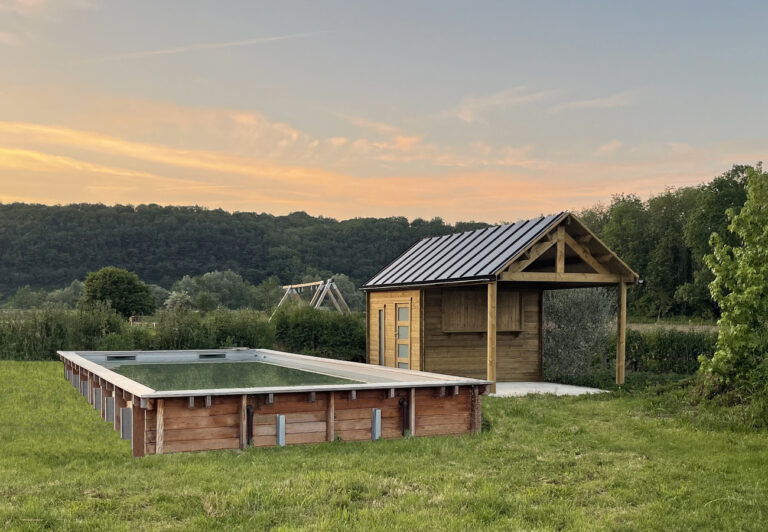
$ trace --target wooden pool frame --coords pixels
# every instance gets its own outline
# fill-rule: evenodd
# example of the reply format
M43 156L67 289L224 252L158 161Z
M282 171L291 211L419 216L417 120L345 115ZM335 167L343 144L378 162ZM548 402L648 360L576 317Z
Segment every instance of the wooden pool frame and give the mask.
M306 356L270 350L238 349L160 351L82 352L59 351L58 355L64 366L65 376L113 428L131 442L133 456L138 457L150 454L315 443L338 440L348 441L421 436L474 434L481 430L481 397L489 392L488 381ZM228 358L252 356L257 360L362 381L352 384L158 391L118 374L96 361L118 356L153 357L159 362L172 357L186 359L223 354Z

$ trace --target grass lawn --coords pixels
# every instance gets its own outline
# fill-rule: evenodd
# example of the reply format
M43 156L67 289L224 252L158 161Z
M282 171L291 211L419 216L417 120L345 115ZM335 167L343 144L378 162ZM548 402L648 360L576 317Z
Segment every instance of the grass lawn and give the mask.
M705 428L655 405L646 395L609 394L579 398L484 399L484 415L490 430L476 436L351 443L179 454L132 459L128 442L122 440L64 379L60 362L0 362L0 529L153 530L243 529L378 530L444 530L575 529L594 530L765 529L768 518L768 433Z

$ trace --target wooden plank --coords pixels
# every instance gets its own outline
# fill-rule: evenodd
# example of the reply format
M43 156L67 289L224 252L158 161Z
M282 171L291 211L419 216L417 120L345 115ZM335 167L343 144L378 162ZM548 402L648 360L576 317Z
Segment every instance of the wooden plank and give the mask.
M206 409L193 409L191 410L185 407L170 406L166 406L165 415L168 418L207 417L216 415L231 414L239 414L239 402L235 401L228 402L230 403L215 404Z
M353 430L360 430L367 429L370 437L371 422L372 424L371 415L366 419L357 419L337 420L335 425L337 432L342 433L346 431Z
M497 314L496 310L497 298L497 282L494 281L487 284L487 330L486 379L492 382L491 386L492 392L495 392L496 370L496 359L497 339L496 322Z
M166 445L166 452L204 451L207 450L232 449L237 449L239 445L239 437L233 437L235 438L198 440L170 442Z
M166 430L192 428L210 428L230 426L237 426L240 418L238 414L232 414L212 416L192 416L185 418L168 418L167 413L164 417L164 423Z
M627 290L626 283L620 282L618 288L618 306L617 329L617 346L616 369L616 384L624 384L625 378L625 359L626 337L626 311Z
M423 416L419 416L417 424L417 428L422 435L422 429L433 426L454 425L462 424L469 428L471 417L469 411L463 411L465 412L443 415Z
M324 430L320 432L292 433L286 433L285 440L287 445L301 444L316 443L320 443L326 441L326 435Z
M164 431L165 433L164 424L164 399L157 399L156 410L156 454L164 454Z
M139 404L137 403L132 406L132 452L134 457L141 457L145 455L145 410L141 408Z
M189 429L178 429L170 430L166 428L163 437L164 442L166 446L171 442L217 439L226 439L239 437L239 427L235 426L230 426L226 427ZM156 446L156 454L163 454L157 447L159 443L157 431L147 431L146 437L148 442L154 442Z
M253 430L254 437L259 436L274 436L276 433L276 423L275 416L273 416L272 423L268 425L266 424L258 425L254 426L254 432Z
M286 423L286 429L285 427L286 434L313 433L321 433L325 436L326 427L326 423L324 422L314 422Z
M326 441L335 441L335 392L328 392L328 404L326 418Z
M252 443L254 447L275 446L276 444L276 437L273 433L272 435L258 436L253 436Z

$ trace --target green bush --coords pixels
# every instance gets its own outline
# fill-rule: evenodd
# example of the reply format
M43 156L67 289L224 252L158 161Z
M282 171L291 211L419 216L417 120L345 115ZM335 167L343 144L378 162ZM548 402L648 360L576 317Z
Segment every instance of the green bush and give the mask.
M703 355L711 357L715 349L717 337L715 332L689 331L683 331L659 327L642 332L630 328L627 332L626 355L627 366L629 371L634 371L656 373L671 373L691 375L697 371L699 367L698 356ZM616 337L614 333L608 349L615 361Z
M307 305L289 305L279 309L272 320L275 330L275 340L280 349L310 355L361 362L365 361L365 322L362 314L344 314L314 309Z

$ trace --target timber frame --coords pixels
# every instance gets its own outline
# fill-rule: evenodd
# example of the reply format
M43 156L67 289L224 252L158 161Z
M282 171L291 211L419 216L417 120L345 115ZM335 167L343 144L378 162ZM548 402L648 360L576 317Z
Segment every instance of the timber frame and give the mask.
M501 355L496 348L504 330L499 321L509 322L507 304L502 305L501 294L514 290L522 294L532 291L538 293L538 325L539 376L541 369L541 349L543 329L541 310L541 294L546 290L607 286L616 286L618 292L616 378L618 384L624 384L626 333L626 309L627 285L638 282L638 275L611 250L576 216L566 211L547 218L443 237L437 240L417 243L363 286L367 296L369 363L378 363L371 353L376 350L380 335L374 327L373 313L387 301L388 293L411 297L418 301L421 313L419 370L435 371L425 345L429 337L430 313L456 312L445 307L445 297L442 307L429 306L430 292L485 289L485 301L473 300L472 313L484 312L485 378L492 383L490 392L495 392L498 365ZM447 271L463 271L454 264L476 264L484 262L496 265L490 270L475 269L471 275L443 275ZM449 342L460 342L455 335L447 334L440 345L445 349L459 349ZM533 306L523 308L521 294L519 316L528 315L536 310ZM512 340L505 336L505 348L509 354ZM458 374L479 373L476 368ZM495 235L514 236L505 240ZM526 335L522 322L519 328ZM499 314L503 308L508 315ZM433 272L442 272L442 278ZM530 338L521 342L533 342Z

